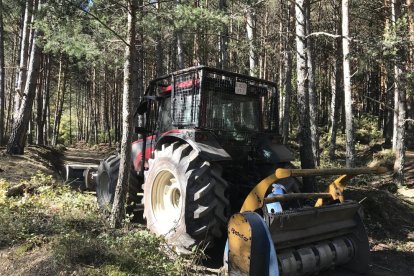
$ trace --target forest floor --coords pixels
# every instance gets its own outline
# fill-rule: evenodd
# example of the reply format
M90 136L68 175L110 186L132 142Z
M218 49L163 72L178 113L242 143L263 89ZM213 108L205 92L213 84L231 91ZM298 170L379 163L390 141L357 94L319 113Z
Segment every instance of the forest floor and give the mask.
M165 243L149 234L142 225L127 222L121 230L113 231L107 229L105 220L96 208L96 200L93 194L71 189L64 185L64 164L69 163L91 163L95 164L112 150L105 145L96 146L91 148L85 145L79 145L73 148L28 147L24 156L7 156L0 147L0 275L167 275L200 274L213 275L218 272L218 268L199 267L195 269L194 263L200 255L187 258L177 257ZM370 275L414 275L414 151L407 152L406 187L400 188L393 184L391 175L359 177L346 191L347 197L361 202L364 207L365 221L369 237L371 252ZM366 165L375 158L380 165L391 166L390 161L385 158L376 158L381 150L377 145L361 148L358 152L359 165ZM6 195L9 188L24 183L22 193L11 198ZM337 270L325 272L319 275L351 275L349 271ZM333 166L339 166L344 155L338 154L338 164L329 164Z

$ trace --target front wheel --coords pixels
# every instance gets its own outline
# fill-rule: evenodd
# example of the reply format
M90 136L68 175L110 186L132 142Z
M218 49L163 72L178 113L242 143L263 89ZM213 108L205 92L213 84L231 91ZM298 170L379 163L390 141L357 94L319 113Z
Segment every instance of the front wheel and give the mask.
M169 145L163 145L161 150L156 150L154 159L149 159L149 166L144 186L144 215L147 221L147 227L156 234L165 236L167 240L183 251L190 249L194 245L203 242L209 242L223 235L227 221L229 209L229 202L225 195L228 184L221 176L221 166L204 160L199 156L197 151L193 149L187 144L182 144L175 142Z

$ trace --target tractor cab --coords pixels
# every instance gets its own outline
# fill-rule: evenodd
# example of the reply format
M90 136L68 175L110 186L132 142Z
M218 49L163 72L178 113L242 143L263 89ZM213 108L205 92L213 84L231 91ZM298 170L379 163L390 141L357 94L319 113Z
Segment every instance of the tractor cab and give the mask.
M206 132L206 138L210 133L214 138L233 159L243 162L254 156L260 156L253 152L258 140L263 140L264 135L278 141L278 126L279 122L278 111L278 96L275 83L257 78L202 66L198 66L176 72L152 81L149 86L144 101L148 105L146 127L148 131L160 137L173 131L184 133L188 130L195 131L198 137L204 137L201 133ZM285 150L283 152L290 156L279 158L277 160L286 159L292 160L292 155Z

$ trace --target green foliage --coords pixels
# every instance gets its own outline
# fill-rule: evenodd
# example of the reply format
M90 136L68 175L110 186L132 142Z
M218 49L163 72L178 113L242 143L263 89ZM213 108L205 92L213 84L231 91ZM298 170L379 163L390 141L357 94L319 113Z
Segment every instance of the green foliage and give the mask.
M71 191L68 187L59 185L53 180L52 176L48 176L38 173L29 180L24 183L26 186L26 193L21 197L6 197L6 192L9 185L6 181L0 181L0 246L11 245L27 240L39 235L44 235L48 238L56 234L66 231L67 223L76 217L81 221L92 219L87 215L87 211L91 211L96 210L96 205L92 198L85 195Z
M65 112L62 115L59 134L59 140L58 138L59 143L67 145L70 141L70 127L72 128L72 137L73 141L75 141L75 137L74 137L76 129L76 127L75 129L76 123L74 115L72 114L73 117L70 125L69 110L65 108Z
M179 261L174 262L164 253L170 250L160 251L162 245L161 240L144 230L134 230L126 233L121 231L106 232L96 236L79 233L71 233L61 237L58 241L55 250L56 256L59 261L69 265L79 264L100 266L99 271L106 271L109 269L113 272L129 274L152 275L178 275L181 265Z
M355 140L363 144L366 144L375 143L377 140L382 138L382 130L378 130L378 120L375 115L369 114L364 114L357 120L355 120L355 130L356 128L355 136Z
M125 36L126 28L125 29L126 18L120 4L115 10L111 2L95 0L91 14L83 11L80 7L80 1L60 0L48 1L42 5L41 14L36 21L36 25L42 32L42 37L41 42L44 52L48 53L59 54L63 53L65 56L70 57L81 64L85 62L89 63L104 62L112 58L116 61L107 64L118 65L123 63L123 55L119 55L118 50L124 47L123 43L113 43L113 41L121 41L114 35L114 31L121 38ZM120 16L114 17L113 14L114 10L122 12Z
M178 29L195 30L200 27L207 28L213 31L215 30L217 31L222 29L222 25L228 23L228 19L224 13L220 11L206 8L199 7L195 7L192 4L188 5L182 4L176 6L174 12L174 26Z
M93 31L90 20L78 11L71 5L64 2L60 6L53 1L42 6L43 17L35 24L39 27L43 34L42 41L44 52L60 53L64 53L69 56L79 59L93 60L97 58L101 52L98 42L94 37L96 35ZM65 11L63 7L66 7Z
M38 173L24 183L26 187L24 195L20 197L7 197L6 193L10 186L8 182L0 179L0 247L6 247L15 246L14 254L18 256L47 245L52 251L53 259L63 271L73 270L82 275L179 275L184 266L184 260L180 258L170 258L175 254L168 248L163 240L156 237L145 230L133 229L108 230L105 220L99 215L95 198L89 194L83 194L57 182L50 176Z
M380 151L373 154L372 161L370 162L370 166L381 166L386 167L391 170L392 170L394 165L395 159L395 153L390 149L384 149Z

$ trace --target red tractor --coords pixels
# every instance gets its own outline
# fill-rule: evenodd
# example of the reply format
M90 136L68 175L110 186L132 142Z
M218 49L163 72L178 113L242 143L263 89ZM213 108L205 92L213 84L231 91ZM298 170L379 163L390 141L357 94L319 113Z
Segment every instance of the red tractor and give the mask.
M142 208L149 229L156 234L165 235L169 241L181 248L189 248L194 244L203 241L211 241L216 237L222 236L230 214L240 209L244 199L258 181L277 167L285 167L293 158L292 153L284 146L279 143L278 127L278 98L275 83L251 77L202 66L198 66L176 72L151 82L137 111L144 116L145 127L139 130L144 133L144 138L132 143L132 159L133 167L129 189L129 202L135 210ZM99 167L97 179L97 193L99 205L104 209L112 205L119 168L119 155L112 155L103 161ZM297 189L296 182L285 181L290 184L288 189Z
M136 129L144 138L132 143L132 165L128 201L133 211L142 211L148 228L155 234L165 236L168 242L183 250L190 250L194 245L204 242L212 243L219 238L229 236L224 256L231 275L307 275L339 265L347 265L356 272L367 272L368 266L369 244L360 215L360 203L345 200L342 193L348 180L354 176L363 173L377 173L382 171L373 168L300 170L290 169L293 156L290 150L279 142L278 94L274 83L256 78L201 66L176 72L151 82L136 113L142 115L145 126ZM97 176L97 196L100 207L105 209L112 205L119 172L119 156L113 155L100 163ZM330 184L327 193L301 193L297 177L344 174Z

